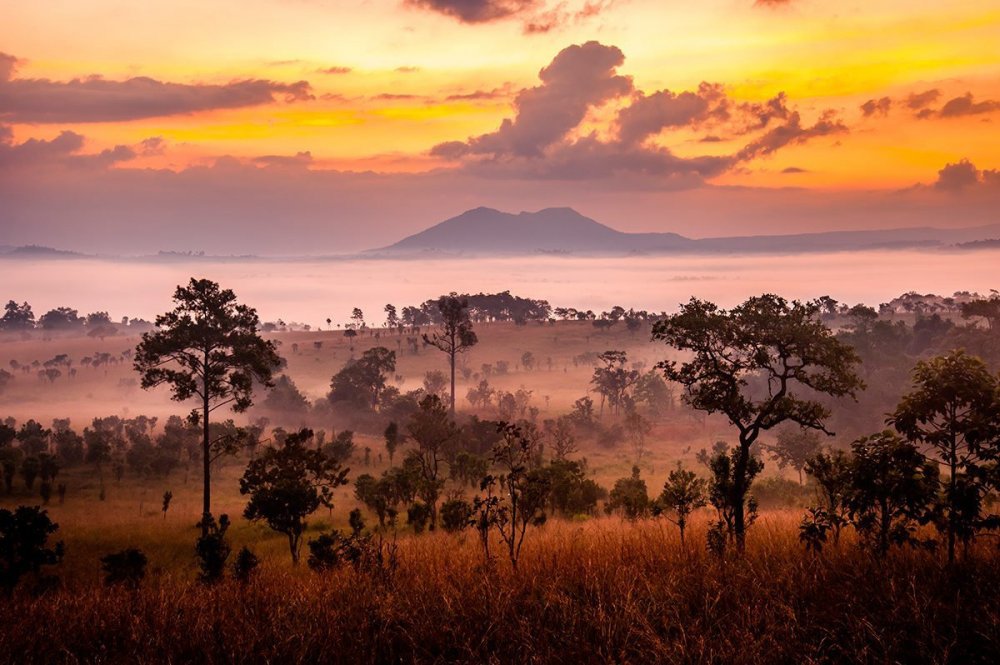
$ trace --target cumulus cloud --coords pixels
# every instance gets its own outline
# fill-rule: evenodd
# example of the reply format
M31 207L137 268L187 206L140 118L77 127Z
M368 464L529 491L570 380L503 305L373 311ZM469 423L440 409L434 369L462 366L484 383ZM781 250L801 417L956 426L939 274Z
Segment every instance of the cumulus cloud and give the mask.
M104 150L98 153L80 153L85 144L85 137L73 131L64 131L52 139L29 138L19 143L14 143L13 134L8 128L0 126L0 170L36 172L40 171L48 173L57 168L91 169L105 169L119 163L135 159L139 153L136 147L119 145Z
M788 145L802 143L814 138L847 131L847 127L831 112L824 112L814 124L804 124L798 112L790 108L784 93L762 103L732 103L721 84L702 83L695 92L663 90L647 94L635 91L631 78L617 73L625 58L620 49L593 41L563 49L539 75L542 84L522 91L514 99L514 117L504 119L496 131L460 141L448 141L432 147L431 156L458 162L468 172L502 178L595 179L630 174L639 177L659 177L663 186L675 186L679 181L691 186L720 174L742 162L766 156ZM730 135L758 134L742 150L730 155L681 156L651 139L669 128L700 127L721 128ZM610 102L622 103L608 135L579 134L580 127L590 111ZM717 142L723 139L710 135L703 142Z
M618 75L615 69L624 63L624 55L620 49L593 41L580 45L573 45L562 50L539 74L541 85L521 91L514 100L515 115L514 119L505 119L497 131L472 138L468 142L469 153L504 156L539 157L544 149L563 138L581 123L589 109L611 99L623 96L631 92L634 86L630 77Z
M583 22L600 14L617 0L583 0L582 4L565 0L550 2L546 0L403 0L406 5L448 16L466 24L475 25L510 19L521 19L523 32L528 35L545 34L562 27Z
M989 113L1000 110L1000 101L992 100L985 100L977 103L970 91L964 95L951 99L943 105L939 112L941 117L956 117Z
M803 143L811 139L828 135L847 132L848 128L832 112L826 111L812 126L803 126L798 112L792 112L785 123L770 130L744 147L738 154L739 161L745 161L769 155L788 145Z
M884 97L877 99L870 99L860 106L864 117L870 117L875 115L884 116L888 115L892 105L892 100L888 97Z
M117 82L96 77L61 81L15 78L16 58L0 54L0 119L9 122L34 123L91 122L109 122L194 113L201 111L247 107L270 103L280 99L288 103L313 99L308 81L288 83L257 79L236 81L225 84L184 84L159 81L148 77L136 77Z
M955 193L981 186L1000 189L1000 170L979 170L969 159L963 159L956 163L947 163L938 173L938 177L933 186L939 190Z
M697 92L685 91L677 94L669 90L662 90L647 96L640 93L632 103L619 112L617 122L621 139L626 143L638 143L668 127L681 127L694 124L707 118L711 115L722 116L727 114L725 96L721 86L702 83Z

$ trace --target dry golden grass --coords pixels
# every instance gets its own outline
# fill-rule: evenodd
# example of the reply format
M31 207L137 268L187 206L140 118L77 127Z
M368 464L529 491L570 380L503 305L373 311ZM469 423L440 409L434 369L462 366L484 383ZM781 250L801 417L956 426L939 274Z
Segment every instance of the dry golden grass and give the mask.
M745 557L714 558L704 552L704 525L695 526L687 549L681 547L674 527L664 522L623 523L611 518L580 524L557 521L530 535L517 574L503 560L488 568L474 536L438 534L400 540L398 568L389 580L349 568L322 575L269 558L258 578L244 587L230 580L209 589L192 581L190 572L165 572L153 576L137 591L81 583L37 598L21 595L0 607L0 658L9 662L265 662L285 663L486 662L772 663L783 662L995 662L1000 653L1000 599L997 594L1000 558L995 548L982 546L968 563L950 572L934 554L903 549L878 562L848 542L819 556L806 555L796 540L796 515L774 513L752 528Z

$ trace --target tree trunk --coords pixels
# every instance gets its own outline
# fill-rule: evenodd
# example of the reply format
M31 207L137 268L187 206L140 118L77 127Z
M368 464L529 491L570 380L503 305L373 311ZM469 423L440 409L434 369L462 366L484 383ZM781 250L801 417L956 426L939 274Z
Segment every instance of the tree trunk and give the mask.
M204 537L208 536L209 521L211 514L211 510L210 506L211 500L210 469L210 464L211 460L210 455L209 402L207 376L204 385L203 408L203 502L202 535Z
M750 444L745 444L741 442L737 459L733 472L733 494L730 498L732 504L734 523L734 534L738 551L742 553L745 549L745 497L747 492L746 481L746 474L748 465Z
M450 413L453 419L455 416L456 403L455 396L455 392L456 352L454 346L450 354Z

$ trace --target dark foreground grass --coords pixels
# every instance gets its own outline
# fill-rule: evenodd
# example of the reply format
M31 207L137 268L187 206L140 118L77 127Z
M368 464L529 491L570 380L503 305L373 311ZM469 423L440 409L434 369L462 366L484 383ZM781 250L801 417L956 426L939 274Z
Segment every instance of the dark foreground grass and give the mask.
M486 568L475 538L441 535L401 540L398 569L389 577L346 569L322 575L271 563L246 587L230 580L207 588L184 576L156 575L136 591L80 583L34 598L25 593L0 604L0 658L7 662L161 662L382 663L386 662L553 663L801 663L826 662L919 663L996 663L1000 657L1000 555L993 545L980 545L967 562L949 571L933 553L903 549L878 562L848 543L817 556L805 553L797 542L793 521L779 518L754 527L745 557L716 558L703 551L703 532L692 533L692 546L682 549L672 528L662 523L621 524L611 519L585 525L553 524L532 537L516 574L505 560Z

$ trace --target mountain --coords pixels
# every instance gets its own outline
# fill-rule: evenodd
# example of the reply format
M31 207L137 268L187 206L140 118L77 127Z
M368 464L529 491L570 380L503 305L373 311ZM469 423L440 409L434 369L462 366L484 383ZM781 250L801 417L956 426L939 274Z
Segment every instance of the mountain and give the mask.
M650 253L778 253L896 248L940 247L998 237L1000 224L962 229L940 229L927 227L863 231L842 231L785 235L771 235L693 239L674 233L628 233L619 231L580 214L571 208L548 208L534 212L508 213L481 206L453 217L389 246L368 252L394 255L410 253L507 254L553 253L597 254Z

